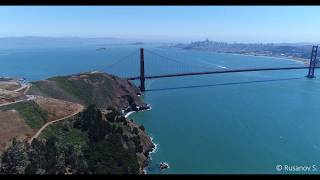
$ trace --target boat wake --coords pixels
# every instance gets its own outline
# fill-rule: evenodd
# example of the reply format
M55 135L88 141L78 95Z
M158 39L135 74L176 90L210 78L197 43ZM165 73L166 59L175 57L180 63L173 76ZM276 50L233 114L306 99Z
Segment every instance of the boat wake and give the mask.
M230 68L224 67L226 66L216 65L218 67L224 69L228 69Z

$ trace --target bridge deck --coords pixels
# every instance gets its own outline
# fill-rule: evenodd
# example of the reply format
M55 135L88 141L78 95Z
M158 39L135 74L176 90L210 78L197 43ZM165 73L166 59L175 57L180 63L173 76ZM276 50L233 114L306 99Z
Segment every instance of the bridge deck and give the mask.
M225 70L219 71L211 71L199 72L183 73L165 74L161 75L145 76L145 79L149 79L164 78L170 77L187 76L201 75L214 74L231 73L242 72L246 72L263 71L267 71L286 70L302 69L306 69L310 68L306 66L303 66L299 67L286 67L268 68L260 68L242 69ZM136 80L140 79L140 76L136 76L138 77L132 77L126 78L129 80ZM316 68L320 68L320 67L314 67Z

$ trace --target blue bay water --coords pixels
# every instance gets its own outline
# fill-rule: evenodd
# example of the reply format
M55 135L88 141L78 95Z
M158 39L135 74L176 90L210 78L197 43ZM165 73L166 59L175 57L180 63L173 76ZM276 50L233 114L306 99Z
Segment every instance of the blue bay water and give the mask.
M146 85L149 91L145 92L143 99L152 105L152 110L135 113L129 117L145 126L158 145L157 152L152 154L151 164L148 168L148 173L264 173L287 173L276 171L276 165L317 165L320 171L319 155L320 149L320 124L318 120L320 95L320 82L317 78L312 80L304 78L308 70L294 70L288 71L257 72L207 75L202 76L182 77L147 80ZM95 47L24 49L0 49L0 76L26 77L30 81L48 78L52 76L69 74L100 69L104 69L113 74L125 74L130 76L138 73L138 54L134 54L133 60L123 60L120 64L121 68L110 69L106 68L128 54L134 52L138 52L138 46L109 46L106 51L96 52ZM302 66L298 62L266 57L257 57L181 50L175 49L164 49L153 47L145 47L146 49L191 64L208 66L221 71L221 67L231 68L261 67ZM146 52L146 73L153 74L165 72L173 72L175 64L162 64L156 61L158 57ZM165 161L170 164L170 168L162 172L158 171L158 163ZM167 65L172 66L167 70Z

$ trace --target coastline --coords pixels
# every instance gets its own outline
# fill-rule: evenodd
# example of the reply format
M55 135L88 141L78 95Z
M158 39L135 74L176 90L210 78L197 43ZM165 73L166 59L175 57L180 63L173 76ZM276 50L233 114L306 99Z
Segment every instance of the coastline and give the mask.
M137 111L131 111L127 113L123 116L126 118L127 118L132 114Z
M154 139L152 135L150 135L150 138L155 147L153 149L149 154L150 158L151 161L152 159L151 153L152 154L153 154L157 152L158 150L158 146L160 145L156 143L155 144Z
M239 55L244 56L259 57L273 58L278 59L292 61L301 63L306 64L308 63L308 59L299 58L289 57L283 57L275 56L259 55L244 54L238 53L225 53L223 54ZM219 53L218 51L217 53ZM222 51L221 53L223 53Z
M154 140L153 136L148 133L147 134L149 137L151 141L154 146L150 152L149 151L148 157L148 161L152 160L152 156L151 155L157 152L159 144L155 143ZM147 104L148 109L144 109L136 111L130 111L124 114L125 119L126 118L129 118L129 116L135 113L140 112L147 111L152 109L152 106L149 104ZM149 163L144 167L143 168L143 174L147 174L147 168L150 164Z
M187 49L179 48L177 49L185 50L189 50L200 51L216 53L224 54L239 55L244 56L261 57L274 58L284 60L292 61L302 63L305 65L307 65L309 63L309 59L300 58L296 57L290 57L286 56L282 57L278 56L262 55L256 54L257 55L249 54L233 53L235 52L231 53L227 52L218 52L205 50L197 49Z
M148 108L136 111L130 111L124 114L124 117L127 118L132 114L136 112L141 112L149 110L153 109L151 108L153 107L149 104L147 104L147 106Z
M151 152L149 152L148 160L150 160L151 162L152 158L152 154L155 154L158 150L158 146L160 145L156 143L155 144L154 139L152 135L149 135L150 138L152 143L154 146L154 147ZM144 175L145 174L147 174L148 170L147 172L147 167L151 164L147 163L149 164L143 168Z

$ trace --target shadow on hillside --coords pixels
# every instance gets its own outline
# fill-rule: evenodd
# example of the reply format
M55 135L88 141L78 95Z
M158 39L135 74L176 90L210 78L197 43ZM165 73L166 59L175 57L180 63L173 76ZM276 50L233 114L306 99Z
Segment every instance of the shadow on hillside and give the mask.
M249 84L257 83L270 82L284 81L295 80L304 78L306 77L297 77L295 78L289 78L275 79L261 80L249 81L235 82L225 83L221 83L206 85L187 86L175 87L162 88L150 89L145 90L147 91L165 91L170 90L185 89L198 88L207 87L224 86L232 85Z

